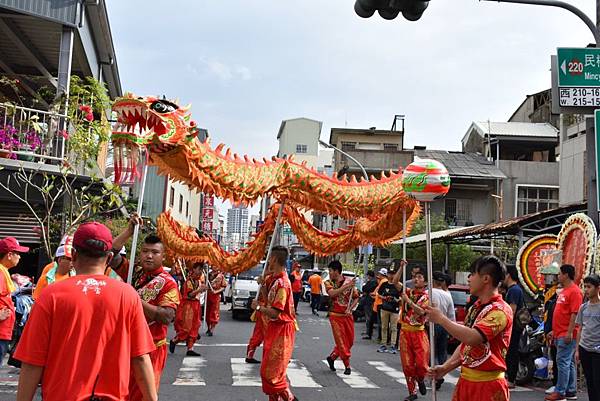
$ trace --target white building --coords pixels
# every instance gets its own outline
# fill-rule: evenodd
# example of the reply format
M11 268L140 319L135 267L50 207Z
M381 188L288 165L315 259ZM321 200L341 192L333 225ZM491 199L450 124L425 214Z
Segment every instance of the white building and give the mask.
M243 247L248 238L248 208L242 205L237 205L229 209L227 215L227 236L230 249L239 249Z

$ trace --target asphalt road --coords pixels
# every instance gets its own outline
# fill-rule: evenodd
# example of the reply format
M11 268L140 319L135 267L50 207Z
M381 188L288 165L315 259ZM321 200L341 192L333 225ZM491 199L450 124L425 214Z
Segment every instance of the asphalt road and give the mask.
M404 399L407 393L399 355L376 353L377 345L370 341L359 339L365 323L356 323L356 337L351 364L353 369L352 376L344 376L341 371L331 372L323 361L333 348L333 341L328 321L324 316L314 318L307 303L301 303L298 312L300 329L296 336L296 344L292 362L288 368L288 376L292 384L293 391L300 400L329 400L362 401L366 399L381 401L396 401ZM267 400L260 387L259 365L248 365L243 362L246 344L253 328L253 322L233 320L227 306L223 306L220 321L213 337L202 336L195 348L203 356L185 358L185 346L178 346L175 354L169 356L161 381L160 398L164 400L192 401L209 399L213 401ZM15 401L17 371L6 367L0 369L0 401ZM511 395L511 400L524 401L543 400L544 394L541 388L517 388ZM453 374L438 393L438 401L450 401L453 389L452 382L456 382L458 374ZM588 401L587 396L580 392L579 400ZM430 394L419 399L432 399ZM261 358L261 348L256 357Z

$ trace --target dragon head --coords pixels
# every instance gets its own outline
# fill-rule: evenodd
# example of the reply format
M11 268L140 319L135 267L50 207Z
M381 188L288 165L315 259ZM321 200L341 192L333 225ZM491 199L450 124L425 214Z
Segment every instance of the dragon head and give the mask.
M180 144L193 140L198 135L198 129L195 122L191 120L189 106L181 107L175 102L155 97L138 97L129 93L113 102L112 110L117 115L112 134L112 140L115 150L115 181L120 182L130 182L139 176L138 167L138 162L140 155L140 148L145 148L153 152L158 152L168 150Z

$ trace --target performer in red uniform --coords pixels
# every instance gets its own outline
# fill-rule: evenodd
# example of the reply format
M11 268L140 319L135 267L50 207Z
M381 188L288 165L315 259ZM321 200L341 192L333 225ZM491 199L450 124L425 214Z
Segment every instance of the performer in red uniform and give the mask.
M264 340L263 358L261 366L262 391L269 396L269 401L288 401L297 400L290 390L287 380L287 367L293 351L296 327L291 284L285 270L285 265L288 255L287 248L280 246L274 246L267 264L273 273L270 288L263 286L261 288L267 301L263 308L255 299L252 304L252 308L264 314L269 320Z
M337 259L328 264L330 279L325 282L326 291L331 301L331 305L329 313L329 318L335 343L335 347L327 359L331 371L335 371L334 362L339 356L345 365L344 375L351 375L350 361L351 355L351 350L354 340L354 321L352 312L358 301L359 294L355 286L355 280L342 276L342 264Z
M227 283L223 274L219 271L213 268L209 274L208 280L209 280L206 305L207 309L207 314L206 319L208 328L206 334L209 336L213 336L214 329L219 322L220 316L220 310L221 294L227 286Z
M202 292L206 291L207 287L204 283L203 268L203 263L195 263L182 288L182 301L177 310L175 322L174 326L176 331L176 336L170 341L169 350L173 354L177 343L185 341L187 346L187 351L186 356L200 356L200 354L194 351L193 347L198 335L202 319L200 302L199 297Z
M424 380L429 367L429 342L425 328L426 317L424 308L429 304L429 298L426 289L426 280L422 270L418 270L413 276L413 288L406 288L403 292L399 320L401 324L400 341L399 348L404 374L406 378L409 394L404 401L411 401L417 399L417 383L420 394L425 395L427 391ZM402 292L402 285L399 281L399 274L395 274L393 284Z
M453 401L478 401L483 400L508 401L510 397L507 383L504 377L506 369L505 358L510 341L513 318L512 309L502 298L497 289L500 282L504 280L506 270L502 262L494 256L485 256L476 260L471 267L472 274L469 279L470 293L479 298L469 310L465 319L464 326L451 321L438 309L433 307L425 307L429 320L439 324L462 343L448 361L442 365L433 367L429 372L436 378L440 378L461 365L461 375L454 391Z
M251 318L255 323L252 335L248 343L245 363L256 364L261 362L257 360L254 357L256 349L263 343L268 322L268 317L263 314L260 310L255 310ZM259 285L269 288L272 283L272 277L271 273L267 268L264 279L262 276L257 279ZM267 305L266 292L260 291L257 300L262 309Z
M154 235L148 235L143 242L140 257L142 268L134 272L133 285L141 298L145 316L151 331L156 348L150 355L153 367L157 392L159 387L161 375L166 362L167 350L167 330L169 323L173 321L179 301L179 292L175 280L163 269L164 255L164 246L159 238ZM128 400L135 401L142 401L142 395L133 378L130 382L130 392Z

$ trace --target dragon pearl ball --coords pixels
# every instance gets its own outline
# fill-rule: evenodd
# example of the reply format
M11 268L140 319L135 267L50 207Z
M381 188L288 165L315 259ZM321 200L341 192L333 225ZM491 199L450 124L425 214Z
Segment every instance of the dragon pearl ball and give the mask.
M422 202L429 202L444 197L448 192L450 188L450 178L447 170L445 166L437 160L429 159L417 159L405 168L403 173L402 180L403 189L408 196Z

